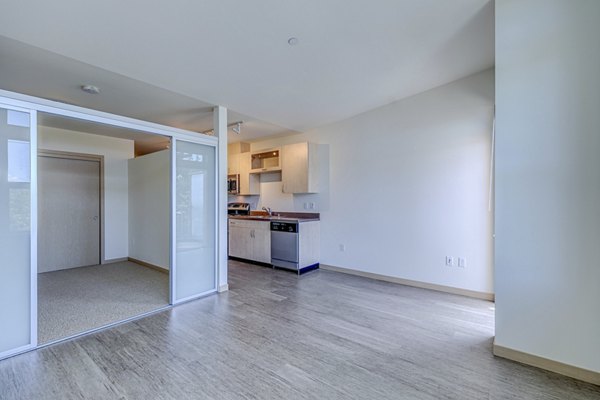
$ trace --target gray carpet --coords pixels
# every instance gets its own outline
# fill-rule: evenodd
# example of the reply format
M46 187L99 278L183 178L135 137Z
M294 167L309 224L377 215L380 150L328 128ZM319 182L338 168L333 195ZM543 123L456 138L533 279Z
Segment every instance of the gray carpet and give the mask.
M70 336L157 309L168 304L169 278L167 274L147 268L131 262L122 262L111 264L85 267L38 274L38 342L42 344Z

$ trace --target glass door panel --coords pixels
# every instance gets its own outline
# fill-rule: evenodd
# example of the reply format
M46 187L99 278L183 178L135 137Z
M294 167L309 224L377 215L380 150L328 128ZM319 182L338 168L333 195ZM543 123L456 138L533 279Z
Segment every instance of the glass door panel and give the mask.
M215 147L183 141L177 141L175 151L175 203L176 207L175 258L174 289L176 302L211 291L216 290L216 212Z
M0 107L0 328L0 358L11 354L32 345L32 318L31 223L31 152L30 113Z

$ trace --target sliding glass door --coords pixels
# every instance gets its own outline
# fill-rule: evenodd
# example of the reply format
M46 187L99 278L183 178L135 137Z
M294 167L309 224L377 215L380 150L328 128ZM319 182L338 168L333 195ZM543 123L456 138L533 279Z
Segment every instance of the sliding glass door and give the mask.
M37 299L37 195L37 113L42 112L171 137L172 154L171 163L171 254L171 303L175 304L217 291L217 139L194 133L177 130L116 116L112 116L63 104L60 108L54 103L17 94L12 95L0 98L0 359L34 348L38 345Z
M35 169L35 161L32 157L32 148L35 152L35 136L32 132L33 121L30 111L0 107L0 326L0 358L25 350L36 345L35 286L35 273L32 269L32 258L35 236L30 233L35 232L35 218L32 219L32 209L35 205L35 184L32 188L32 173Z
M175 214L174 262L173 291L173 303L184 301L216 290L216 148L212 146L179 140L176 139L174 149L175 156L174 175L175 188L174 192Z

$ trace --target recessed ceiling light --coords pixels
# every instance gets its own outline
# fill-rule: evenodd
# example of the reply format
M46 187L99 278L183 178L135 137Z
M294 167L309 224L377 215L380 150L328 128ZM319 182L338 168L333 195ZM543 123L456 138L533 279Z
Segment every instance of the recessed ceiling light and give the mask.
M96 86L87 84L81 86L81 90L89 94L96 94L100 93L100 89Z
M294 46L298 44L298 39L295 37L291 37L288 39L288 43L290 46Z

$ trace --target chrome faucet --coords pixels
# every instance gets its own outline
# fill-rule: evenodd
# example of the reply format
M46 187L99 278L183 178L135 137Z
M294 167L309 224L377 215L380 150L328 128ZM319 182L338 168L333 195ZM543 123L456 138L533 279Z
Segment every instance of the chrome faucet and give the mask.
M262 207L262 210L267 212L269 216L272 216L272 211L270 207Z

